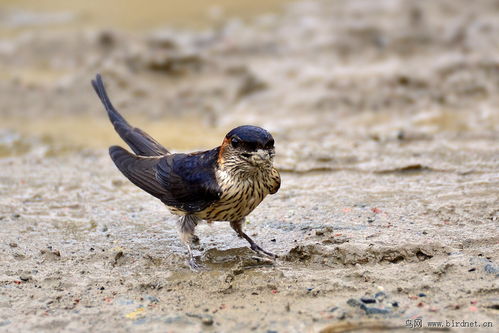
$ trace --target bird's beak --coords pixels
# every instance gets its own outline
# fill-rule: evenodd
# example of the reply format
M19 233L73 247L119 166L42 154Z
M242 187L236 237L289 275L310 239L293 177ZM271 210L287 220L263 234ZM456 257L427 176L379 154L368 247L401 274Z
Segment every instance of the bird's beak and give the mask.
M271 151L262 149L258 149L254 155L257 159L263 162L267 162L272 159L273 155Z

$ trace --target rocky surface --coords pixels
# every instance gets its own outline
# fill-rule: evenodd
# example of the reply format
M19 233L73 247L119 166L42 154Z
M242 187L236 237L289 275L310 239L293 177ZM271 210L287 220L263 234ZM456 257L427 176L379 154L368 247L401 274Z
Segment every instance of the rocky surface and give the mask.
M65 331L284 332L400 329L420 318L422 322L462 320L496 327L498 306L499 130L498 90L499 84L499 7L496 1L376 1L315 1L291 4L281 15L265 15L246 23L235 19L207 32L164 30L143 34L108 31L29 33L0 42L0 115L4 121L0 131L0 331ZM157 201L127 182L107 157L105 146L118 142L88 81L101 71L118 110L173 150L205 149L220 143L226 130L246 122L267 127L276 137L277 161L283 180L281 191L265 200L250 216L245 229L266 249L280 255L276 261L258 257L222 222L198 227L201 242L195 254L206 269L196 274L187 269L185 251L175 231L175 218Z

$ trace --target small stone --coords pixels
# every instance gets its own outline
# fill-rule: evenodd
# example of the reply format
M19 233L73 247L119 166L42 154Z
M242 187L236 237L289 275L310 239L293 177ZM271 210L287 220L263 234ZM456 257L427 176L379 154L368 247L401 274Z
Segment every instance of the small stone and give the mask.
M394 307L398 307L399 305L399 303L395 301L396 302L392 302L392 306Z
M419 292L418 297L426 297L426 294L424 293L420 293Z
M484 267L485 272L491 274L499 274L499 268L489 263L490 264L486 264Z
M352 307L364 307L366 306L357 300L357 299L352 298L348 300L347 299L347 304Z
M148 295L145 298L151 303L159 303L159 299L157 297Z
M386 297L386 293L382 291L377 292L374 296L378 301L378 302L382 302L385 298Z
M213 325L214 321L212 316L208 315L203 315L201 321L203 325L209 326Z
M9 243L9 245L11 248L15 248L18 247L18 244L14 242L10 242L12 243Z
M20 275L20 280L26 282L32 279L33 278L29 275Z
M373 307L365 307L364 311L365 309L366 314L386 314L390 313L390 310L386 309L377 308Z
M376 303L376 299L370 297L364 296L359 299L365 304L371 304Z

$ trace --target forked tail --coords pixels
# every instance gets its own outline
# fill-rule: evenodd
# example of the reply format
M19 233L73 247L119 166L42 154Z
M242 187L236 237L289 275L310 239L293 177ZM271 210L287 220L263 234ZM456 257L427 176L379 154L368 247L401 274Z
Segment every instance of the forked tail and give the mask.
M137 155L142 156L159 156L169 154L169 151L150 136L139 128L132 127L114 107L111 102L107 94L100 74L96 74L96 79L91 81L95 91L99 97L107 112L110 120L116 131L120 136Z

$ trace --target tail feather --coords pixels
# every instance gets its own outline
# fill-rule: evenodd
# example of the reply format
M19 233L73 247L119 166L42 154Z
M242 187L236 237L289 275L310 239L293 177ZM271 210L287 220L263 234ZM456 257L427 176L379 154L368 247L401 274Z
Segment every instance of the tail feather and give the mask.
M107 94L100 74L96 74L96 79L91 81L94 89L108 113L109 118L116 131L121 137L137 155L144 156L160 156L169 154L169 151L141 129L132 127L118 111L113 106Z

